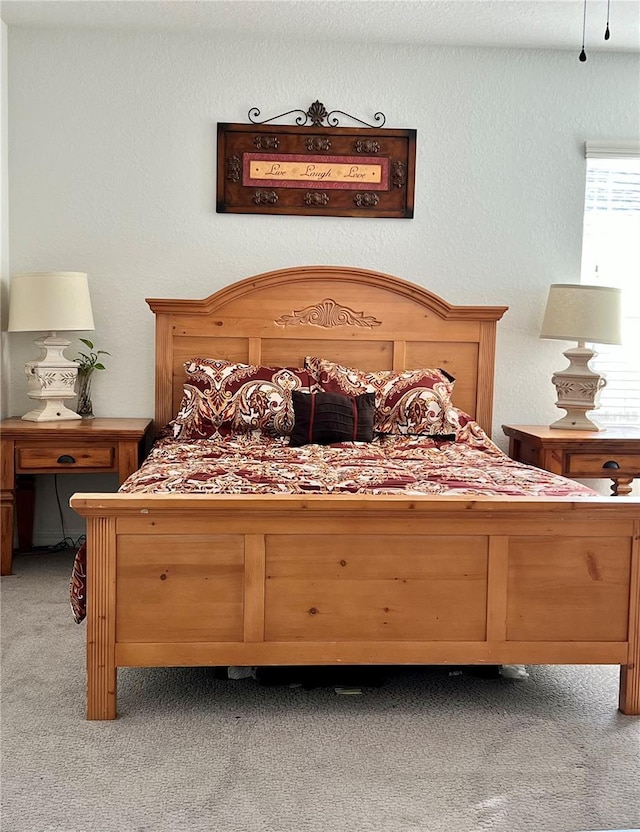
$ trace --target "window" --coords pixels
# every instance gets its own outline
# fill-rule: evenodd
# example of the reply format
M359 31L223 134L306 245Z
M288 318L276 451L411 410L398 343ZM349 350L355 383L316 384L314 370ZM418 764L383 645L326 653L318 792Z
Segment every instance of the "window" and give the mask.
M582 283L616 286L622 289L622 322L623 346L594 345L599 354L591 363L594 368L607 376L607 384L600 395L597 420L606 425L640 425L640 143L604 143L586 142L587 165L581 279Z

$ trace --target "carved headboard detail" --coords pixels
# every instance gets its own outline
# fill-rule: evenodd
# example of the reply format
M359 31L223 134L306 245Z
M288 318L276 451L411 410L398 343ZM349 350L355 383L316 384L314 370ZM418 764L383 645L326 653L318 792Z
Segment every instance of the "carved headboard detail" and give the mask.
M281 316L274 322L279 325L286 326L307 324L327 328L345 326L373 327L380 326L382 322L373 316L367 316L362 312L357 312L341 304L330 298L328 298L299 310L295 310L290 314Z

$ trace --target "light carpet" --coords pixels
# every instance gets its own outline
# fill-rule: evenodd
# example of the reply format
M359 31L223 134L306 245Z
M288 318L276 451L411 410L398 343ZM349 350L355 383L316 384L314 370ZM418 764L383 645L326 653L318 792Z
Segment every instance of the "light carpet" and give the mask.
M617 667L534 667L528 680L485 679L428 668L389 669L381 687L363 687L360 696L337 695L332 685L311 689L262 685L252 679L220 680L213 669L126 669L119 672L119 719L110 723L84 721L84 626L73 623L67 597L71 554L17 556L14 575L2 580L2 832L382 832L563 832L640 827L640 719L617 713Z

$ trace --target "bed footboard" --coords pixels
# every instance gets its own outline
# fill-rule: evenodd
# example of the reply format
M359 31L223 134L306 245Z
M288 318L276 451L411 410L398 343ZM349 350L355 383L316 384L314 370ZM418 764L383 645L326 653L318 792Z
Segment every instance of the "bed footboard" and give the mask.
M117 667L132 666L347 664L620 664L620 709L627 714L640 714L640 500L585 499L325 496L213 496L106 494L75 494L70 504L88 520L87 597L87 718L115 719Z

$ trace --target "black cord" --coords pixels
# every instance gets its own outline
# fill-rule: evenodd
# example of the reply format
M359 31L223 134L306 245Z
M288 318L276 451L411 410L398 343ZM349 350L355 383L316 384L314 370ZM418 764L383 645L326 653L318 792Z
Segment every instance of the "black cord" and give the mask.
M50 545L32 546L30 551L37 552L55 552L78 548L86 541L86 537L84 534L75 539L67 537L55 544Z
M67 536L59 492L58 475L54 473L54 488L59 514L63 538L57 544L38 546L32 546L32 551L45 552L53 552L62 551L68 549L76 549L86 541L86 535L82 534L75 540L71 537Z
M609 40L610 36L609 20L610 18L610 0L608 0L607 5L607 16L606 27L604 36L604 40Z
M579 62L587 62L587 56L585 50L585 42L586 22L587 0L584 0L583 19L582 45L582 48L579 57Z
M60 519L61 526L62 530L63 539L67 538L64 520L64 517L61 505L58 482L58 475L54 473L54 486L56 498Z

